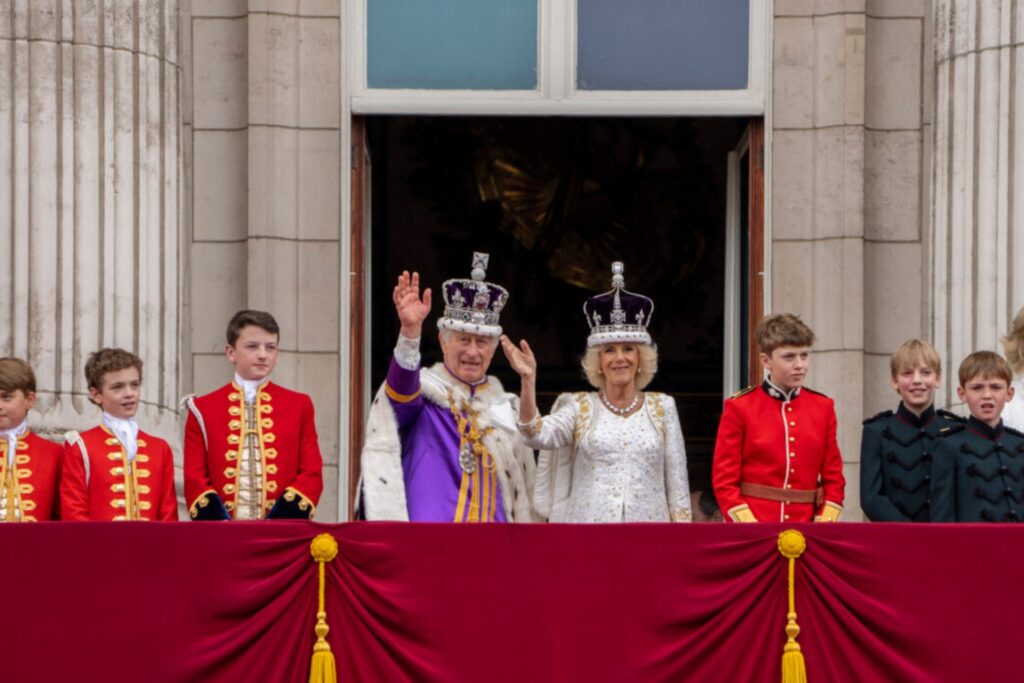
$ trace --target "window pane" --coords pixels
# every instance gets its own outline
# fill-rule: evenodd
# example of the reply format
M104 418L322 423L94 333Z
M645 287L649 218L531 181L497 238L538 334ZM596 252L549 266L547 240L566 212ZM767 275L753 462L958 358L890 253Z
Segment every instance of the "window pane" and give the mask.
M537 89L537 0L367 0L367 83L372 88L467 89Z
M578 0L578 52L577 87L581 90L705 90L742 89L747 87L748 65L749 0Z

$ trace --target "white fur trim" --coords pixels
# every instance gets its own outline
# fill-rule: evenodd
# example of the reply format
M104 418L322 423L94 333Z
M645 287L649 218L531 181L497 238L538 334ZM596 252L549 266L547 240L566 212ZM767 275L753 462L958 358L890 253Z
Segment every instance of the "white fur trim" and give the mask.
M439 329L445 329L488 337L500 337L502 333L502 327L496 325L476 324L443 317L438 319L437 325Z
M620 331L606 331L593 333L588 337L587 344L588 348L613 343L635 343L651 345L653 343L650 334L645 330L624 330Z

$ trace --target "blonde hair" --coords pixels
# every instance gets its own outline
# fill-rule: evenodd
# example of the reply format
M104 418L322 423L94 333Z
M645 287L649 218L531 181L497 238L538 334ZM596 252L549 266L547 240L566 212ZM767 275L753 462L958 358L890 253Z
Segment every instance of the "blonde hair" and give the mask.
M959 381L962 388L971 380L977 377L985 379L992 378L1002 379L1009 385L1012 380L1012 372L1006 360L998 354L990 351L979 351L971 354L964 359L959 368Z
M1024 307L1016 313L1012 323L1011 327L1007 335L1001 338L1005 356L1014 374L1021 374L1024 370Z
M812 330L797 316L793 314L774 314L763 317L755 328L754 337L760 352L770 356L775 349L785 346L806 347L812 346L815 340L815 336Z
M657 371L658 361L657 345L637 343L635 345L638 350L639 357L638 368L636 376L636 383L638 390L643 390L653 379ZM606 386L606 379L600 369L599 351L606 345L588 348L581 360L581 365L588 383L596 389L604 390Z
M892 355L890 361L891 375L894 380L902 370L914 368L918 364L922 362L934 371L937 375L941 375L941 359L935 348L929 342L919 339L911 339L900 345Z

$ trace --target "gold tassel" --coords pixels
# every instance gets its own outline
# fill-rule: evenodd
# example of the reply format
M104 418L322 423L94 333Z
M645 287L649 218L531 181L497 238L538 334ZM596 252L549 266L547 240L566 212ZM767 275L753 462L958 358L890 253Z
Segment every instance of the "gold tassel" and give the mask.
M800 632L800 628L796 622L795 599L795 569L796 559L801 556L806 548L806 540L802 533L793 529L789 529L780 533L778 539L778 548L780 553L788 559L788 609L786 630L787 638L782 657L782 683L806 683L807 679L804 657L796 640Z
M309 682L314 683L337 683L337 675L335 659L326 638L329 631L329 627L326 622L325 599L325 564L335 559L338 553L338 546L336 541L330 534L324 533L315 537L311 544L310 551L313 558L318 564L318 574L319 580L317 622L315 628L317 639L313 649Z

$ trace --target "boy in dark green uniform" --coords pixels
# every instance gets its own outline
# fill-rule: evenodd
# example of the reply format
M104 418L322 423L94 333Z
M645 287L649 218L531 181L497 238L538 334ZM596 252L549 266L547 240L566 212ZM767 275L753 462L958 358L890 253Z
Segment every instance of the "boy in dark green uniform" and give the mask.
M875 521L917 522L930 520L930 483L936 436L940 429L962 422L962 418L946 411L936 411L933 404L934 392L941 382L941 360L937 352L927 341L912 339L902 344L890 359L892 388L899 394L901 401L896 411L888 410L864 421L861 450L861 506L868 520Z
M967 404L971 414L965 423L945 428L939 432L931 482L932 522L1024 522L1024 433L1003 426L1001 415L1004 406L1013 396L1011 368L1002 357L992 352L977 352L968 356L960 366L958 397Z

